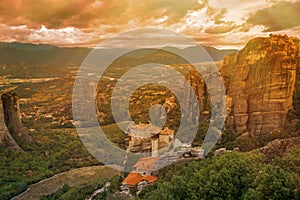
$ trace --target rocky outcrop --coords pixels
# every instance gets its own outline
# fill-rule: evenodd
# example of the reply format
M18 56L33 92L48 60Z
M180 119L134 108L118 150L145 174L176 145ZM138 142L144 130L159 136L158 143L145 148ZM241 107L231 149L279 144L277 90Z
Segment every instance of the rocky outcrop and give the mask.
M21 121L21 118L19 104L19 100L18 96L14 93L4 93L1 98L3 103L4 119L6 126L11 134L14 136L19 138L25 141L30 144L34 143L33 142L32 139L28 134L23 125Z
M268 143L265 147L260 148L260 152L264 153L267 157L268 160L270 160L276 157L277 156L284 156L288 150L300 146L300 137L295 137L293 138L281 139L277 139Z
M225 57L221 72L226 82L227 92L227 96L231 98L232 109L231 111L233 118L235 130L239 135L245 134L246 135L260 136L281 130L285 126L288 111L293 109L293 96L295 91L296 77L296 70L300 70L299 65L300 57L299 48L300 50L299 40L296 38L284 36L271 35L269 38L256 38L252 40L239 52Z
M22 150L11 135L6 126L5 121L3 106L1 98L0 99L0 145L7 147L11 149L22 151Z
M205 82L203 78L198 71L194 70L190 70L185 77L191 86L190 91L187 91L186 98L187 102L188 101L185 105L188 107L184 108L186 115L187 120L193 123L196 123L191 120L195 120L195 116L199 114L195 113L197 109L194 107L199 106L200 116L203 120L204 116L205 118L205 114L209 115L209 94L207 90ZM198 102L192 102L191 97L193 92L195 93Z

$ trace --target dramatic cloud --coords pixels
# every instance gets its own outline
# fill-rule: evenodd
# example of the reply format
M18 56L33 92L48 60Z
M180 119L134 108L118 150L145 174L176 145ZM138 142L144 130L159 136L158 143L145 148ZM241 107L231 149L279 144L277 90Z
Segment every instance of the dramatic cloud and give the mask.
M264 25L266 28L265 32L266 30L267 32L274 31L278 31L300 26L300 2L297 3L281 2L269 8L263 9L258 11L251 17L247 20L247 22L255 25Z
M173 23L181 19L189 10L199 9L202 5L195 0L145 0L141 1L131 0L100 0L102 1L96 0L40 0L12 0L7 2L5 1L0 2L0 21L9 25L14 25L14 26L26 24L28 27L33 28L40 27L41 24L49 28L63 28L68 26L72 26L78 28L86 28L92 26L98 26L104 24L114 24L121 25L126 23L131 20L142 21L146 21L150 19L156 19L160 18L164 15L169 17L164 21L167 23Z
M41 0L10 0L8 1L0 1L0 41L11 42L11 41L41 43L46 43L64 46L92 46L109 37L120 32L143 27L158 27L173 30L185 34L194 38L201 43L222 48L238 48L242 46L252 37L261 36L265 36L270 33L283 32L289 34L297 34L300 26L300 4L299 0L286 1L278 0L169 0L145 0L141 1L133 0Z
M23 26L14 26L0 25L0 41L9 42L13 42L17 41L22 42L28 42L28 35L32 33L32 30L29 30L25 25Z
M28 38L29 41L35 43L50 43L58 45L82 45L91 43L91 41L96 40L95 35L94 33L86 33L81 31L80 29L71 27L67 28L57 29L48 29L44 26L41 26L43 27L37 30L32 30Z

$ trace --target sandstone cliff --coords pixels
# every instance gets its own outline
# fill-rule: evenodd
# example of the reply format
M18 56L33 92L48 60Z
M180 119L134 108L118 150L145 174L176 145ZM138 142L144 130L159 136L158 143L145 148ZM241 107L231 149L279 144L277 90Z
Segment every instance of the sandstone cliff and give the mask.
M1 98L0 99L0 145L7 147L11 149L18 150L22 151L22 150L18 144L16 142L9 132L6 126L5 121L3 106Z
M30 137L25 129L22 124L20 115L19 100L16 94L14 93L4 93L1 98L3 103L2 102L3 106L4 119L6 126L11 134L15 137L17 137L26 142L30 144L34 143L33 142L31 137Z
M206 113L208 116L209 97L207 96L209 96L204 79L202 77L199 72L195 70L190 70L185 77L191 86L191 88L190 89L195 91L187 91L186 99L190 101L191 97L191 93L194 92L197 98L198 103L194 102L189 102L185 104L189 107L187 108L183 108L186 109L187 116L187 120L191 121L193 119L197 116L195 112L195 106L199 106L200 116L202 120L204 117L203 113Z
M238 134L259 136L281 130L285 126L288 111L293 109L293 97L295 90L295 85L299 83L299 77L296 77L296 71L299 71L300 57L299 48L300 50L299 40L296 38L284 36L271 35L269 38L256 38L252 40L239 52L225 57L221 72L226 82L227 91L227 95L231 100L231 111L233 118L233 126Z

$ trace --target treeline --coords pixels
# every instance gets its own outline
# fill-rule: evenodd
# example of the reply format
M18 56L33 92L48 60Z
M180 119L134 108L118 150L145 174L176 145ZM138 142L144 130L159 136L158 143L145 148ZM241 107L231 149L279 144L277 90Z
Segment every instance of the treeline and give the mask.
M50 177L61 172L77 168L88 166L99 165L101 163L92 157L82 144L78 137L73 132L67 133L61 130L46 130L42 129L39 129L34 137L36 144L35 146L24 148L26 153L10 150L4 147L0 146L0 200L8 200L26 190L30 185L39 181Z
M203 160L186 161L182 163L172 165L160 170L159 177L159 181L150 186L146 187L139 195L139 197L135 197L136 188L132 191L133 197L120 193L120 184L123 179L121 176L117 176L110 180L111 184L106 191L97 195L92 199L120 199L177 200L199 200L197 199L209 200L213 199L220 200L224 199L233 200L267 200L300 199L300 148L296 148L289 151L282 157L277 157L271 161L263 154L256 150L249 152L233 152L227 153L219 157L208 158ZM71 188L66 185L55 193L41 197L40 200L65 199L77 200L87 198L96 190L102 187L107 180L99 180L99 182L88 183L80 186Z
M271 161L267 161L266 156L257 150L244 153L233 152L224 154L223 156L198 161L188 162L170 166L161 171L158 182L142 191L139 198L142 199L178 200L183 199L195 200L202 199L244 199L242 200L265 199L300 199L300 147L289 151L283 158L277 157Z

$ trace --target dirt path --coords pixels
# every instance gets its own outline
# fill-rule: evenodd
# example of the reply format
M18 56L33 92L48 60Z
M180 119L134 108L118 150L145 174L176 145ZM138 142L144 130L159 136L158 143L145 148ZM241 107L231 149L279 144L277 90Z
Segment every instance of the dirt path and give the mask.
M61 173L32 185L24 192L17 196L11 200L38 200L40 196L50 194L55 192L65 184L67 184L71 187L77 186L94 180L109 179L119 174L119 172L111 168L104 166L94 166L90 167L87 167L76 169Z

